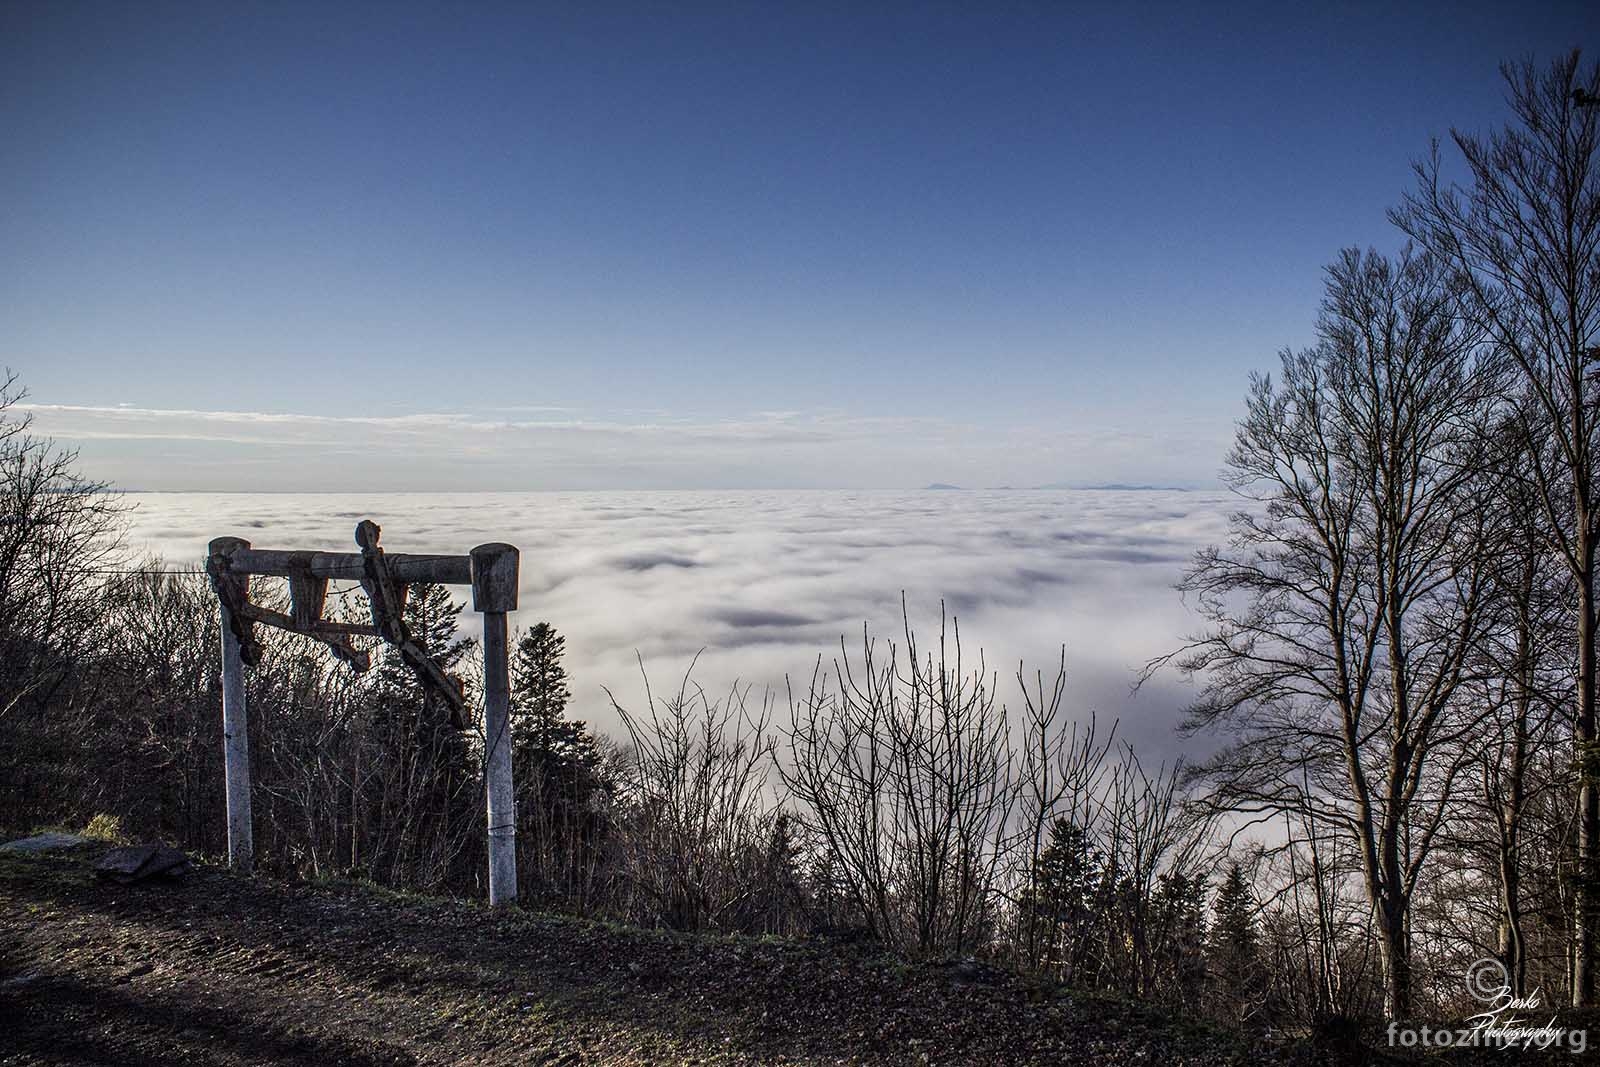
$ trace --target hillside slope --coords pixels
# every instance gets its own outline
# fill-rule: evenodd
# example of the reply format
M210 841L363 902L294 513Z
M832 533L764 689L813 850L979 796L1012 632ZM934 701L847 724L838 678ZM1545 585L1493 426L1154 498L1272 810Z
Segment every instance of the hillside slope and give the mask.
M1158 1064L1162 1067L1308 1061L1293 1049L1244 1048L1222 1035L1111 1000L1070 996L973 965L908 967L828 945L748 939L692 938L523 912L495 913L473 904L407 897L346 885L305 885L241 878L204 864L175 884L123 887L97 882L88 871L95 848L0 859L0 1063L237 1064L276 1062L378 1065L437 1063L508 1064Z

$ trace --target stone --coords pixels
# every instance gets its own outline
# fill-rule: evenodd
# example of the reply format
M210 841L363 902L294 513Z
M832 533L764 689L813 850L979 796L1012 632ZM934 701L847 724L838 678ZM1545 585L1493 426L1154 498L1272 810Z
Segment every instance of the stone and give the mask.
M98 876L126 885L158 876L172 878L187 872L191 867L188 857L180 850L163 845L144 845L111 849L96 865L95 872Z
M0 844L0 850L23 852L40 852L72 848L87 843L88 839L78 835L58 832L46 832L26 838Z

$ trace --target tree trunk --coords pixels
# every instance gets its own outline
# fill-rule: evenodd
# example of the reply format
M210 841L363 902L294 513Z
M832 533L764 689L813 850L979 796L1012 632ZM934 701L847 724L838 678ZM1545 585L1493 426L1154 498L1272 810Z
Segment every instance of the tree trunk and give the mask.
M1498 954L1514 996L1522 997L1526 991L1526 950L1523 930L1520 886L1521 836L1526 792L1529 722L1535 688L1535 622L1532 609L1537 565L1533 554L1524 557L1518 588L1519 602L1516 617L1516 650L1511 741L1504 781L1500 782L1499 836L1500 922Z
M1499 954L1515 996L1523 996L1525 992L1526 964L1520 893L1520 835L1524 799L1529 693L1525 688L1518 696L1516 720L1513 725L1514 734L1501 817L1501 845L1499 859L1501 918Z
M1391 895L1387 895L1377 910L1380 930L1380 948L1383 972L1384 1010L1386 1017L1392 1020L1408 1019L1411 1008L1411 973L1406 925L1406 906Z
M1505 969L1514 995L1520 997L1525 994L1526 978L1526 962L1520 902L1520 879L1513 853L1502 854L1501 871L1502 917L1500 930L1499 957Z
M1500 930L1499 955L1514 996L1522 997L1526 990L1526 954L1523 930L1520 888L1520 835L1524 797L1529 694L1526 688L1518 697L1518 706L1506 792L1502 810L1501 841L1499 867L1502 916Z
M1579 576L1578 631L1578 705L1574 736L1575 760L1579 772L1577 858L1576 868L1572 974L1572 1005L1583 1007L1594 1002L1596 922L1600 909L1600 801L1595 782L1596 761L1594 589L1593 552L1586 530L1580 526L1578 538L1583 571ZM1587 523L1587 509L1580 507L1580 524Z

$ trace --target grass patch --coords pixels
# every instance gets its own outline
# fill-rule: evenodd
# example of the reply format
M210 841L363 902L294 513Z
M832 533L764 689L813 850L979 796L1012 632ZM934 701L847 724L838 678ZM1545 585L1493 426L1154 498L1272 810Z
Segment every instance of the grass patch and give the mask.
M127 833L120 817L105 813L99 813L94 816L79 833L82 836L116 845L130 845L134 843L132 837Z

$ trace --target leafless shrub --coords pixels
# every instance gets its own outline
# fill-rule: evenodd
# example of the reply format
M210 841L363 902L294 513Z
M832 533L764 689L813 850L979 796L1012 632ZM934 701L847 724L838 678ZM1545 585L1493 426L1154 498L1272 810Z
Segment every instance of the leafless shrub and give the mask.
M937 653L922 655L907 621L903 656L892 642L880 659L877 643L864 631L861 664L855 668L843 646L831 676L818 664L806 695L791 702L785 782L802 807L802 817L825 846L863 922L883 942L919 954L968 952L987 942L996 924L1000 885L1015 836L1012 821L1023 793L1009 727L981 661L969 675L963 668L958 629L948 636L942 625Z
M643 712L630 711L610 697L631 742L632 756L624 771L623 797L626 809L617 845L618 876L626 895L628 911L638 920L682 930L745 929L763 909L762 896L770 887L771 876L764 871L773 846L776 815L767 786L772 753L770 696L752 708L748 689L735 685L724 699L715 700L691 681L692 668L673 695L658 703L645 677L646 699Z

